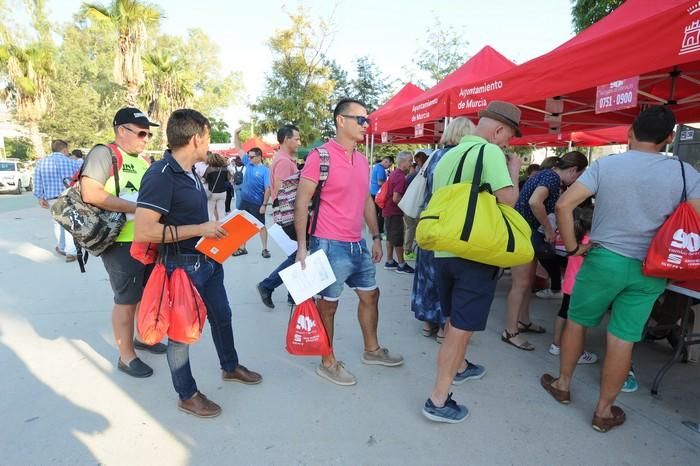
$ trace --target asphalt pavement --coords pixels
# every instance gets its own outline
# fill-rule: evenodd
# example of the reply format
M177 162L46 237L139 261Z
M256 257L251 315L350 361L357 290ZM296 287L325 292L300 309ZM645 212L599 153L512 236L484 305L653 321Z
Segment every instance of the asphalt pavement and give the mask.
M227 260L225 284L233 310L234 333L241 363L265 376L262 385L250 386L222 382L208 325L202 339L191 347L191 364L200 390L223 407L222 416L204 421L178 411L165 357L142 353L141 358L155 368L154 377L135 380L116 370L117 355L111 329L112 292L99 257L89 259L86 275L55 254L49 213L36 206L30 192L20 196L0 195L0 403L0 465L161 465L263 464L298 465L436 465L440 464L533 465L696 465L700 456L700 436L681 424L682 420L700 420L700 372L697 365L678 364L666 375L659 400L650 396L649 388L658 368L672 355L668 344L660 342L637 344L634 359L641 387L637 393L621 394L618 401L627 414L627 424L604 435L591 430L590 420L598 392L600 364L578 367L572 389L572 404L559 406L538 384L542 372L556 373L559 359L547 353L552 334L531 336L537 350L526 353L500 342L510 277L500 280L487 330L474 337L468 358L488 368L485 378L454 387L454 398L471 409L470 419L459 425L435 424L420 415L434 379L438 343L421 335L421 326L410 311L411 277L377 268L381 290L379 335L383 345L405 356L405 365L393 369L361 364L362 339L356 317L357 298L347 289L342 296L336 320L335 353L358 378L357 386L339 388L314 374L317 358L289 356L283 349L289 309L284 288L274 292L275 310L262 306L254 286L285 257L274 245L271 259L261 258L259 240L249 241L249 255ZM549 328L560 303L533 299L532 319ZM587 349L603 354L605 329L591 329Z

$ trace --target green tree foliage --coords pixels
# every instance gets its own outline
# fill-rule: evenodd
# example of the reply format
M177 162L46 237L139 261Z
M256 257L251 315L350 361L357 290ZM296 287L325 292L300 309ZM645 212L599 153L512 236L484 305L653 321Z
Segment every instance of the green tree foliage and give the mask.
M352 82L352 96L365 103L368 113L375 111L387 98L390 90L385 78L381 73L377 66L367 56L357 59L356 64L356 77Z
M20 160L28 160L35 157L33 150L32 142L30 139L21 137L22 138L5 138L5 153L8 158L16 158Z
M111 25L116 35L114 43L116 50L113 70L115 81L126 88L125 103L131 106L136 106L139 90L145 79L142 62L142 58L147 39L148 28L157 28L163 15L158 8L148 3L137 0L112 0L111 4L106 7L99 4L84 3L81 10L83 17L96 22Z
M451 72L455 70L470 58L469 54L466 52L468 43L464 38L464 34L453 27L445 25L435 16L433 24L425 36L421 37L416 59L413 64L419 71L418 75L409 71L409 80L416 78L417 84L426 89L435 85Z
M572 0L572 6L571 10L574 32L577 34L588 27L606 16L623 3L624 0Z
M217 119L214 117L209 118L211 126L210 139L212 143L230 143L232 140L232 135L229 131L229 127L227 123L222 120Z
M312 21L302 7L297 13L289 13L291 24L288 28L277 31L268 42L273 58L271 70L265 79L265 91L251 108L257 115L261 132L273 132L283 124L292 123L299 126L303 142L311 142L319 137L325 121L329 118L328 101L334 87L333 82L330 78L330 71L324 59L329 40L329 31L326 22L322 20Z

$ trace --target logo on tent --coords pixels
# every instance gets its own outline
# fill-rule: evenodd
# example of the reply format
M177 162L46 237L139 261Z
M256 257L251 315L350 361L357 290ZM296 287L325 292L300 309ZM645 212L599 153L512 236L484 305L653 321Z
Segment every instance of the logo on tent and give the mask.
M686 26L683 39L679 53L679 55L695 52L700 50L700 20L694 20L690 25ZM700 1L687 9L690 16L700 11Z

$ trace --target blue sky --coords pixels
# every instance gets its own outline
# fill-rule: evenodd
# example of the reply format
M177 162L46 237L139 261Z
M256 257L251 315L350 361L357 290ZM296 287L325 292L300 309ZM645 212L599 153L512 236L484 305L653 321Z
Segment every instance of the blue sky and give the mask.
M572 36L569 0L496 0L486 1L464 0L434 0L430 2L411 0L308 0L303 2L311 18L333 16L334 38L328 53L347 69L351 69L355 58L366 55L370 56L383 72L393 79L401 77L403 67L413 60L420 41L436 15L443 24L456 28L469 43L464 56L473 54L488 44L512 60L521 63L551 50ZM275 30L286 27L290 22L282 7L295 11L300 3L263 0L244 2L233 0L156 0L151 2L161 8L165 15L162 29L174 34L195 27L202 28L220 47L220 58L225 71L234 70L241 72L247 92L242 103L225 111L225 119L232 125L248 115L245 103L254 101L263 89L265 72L269 69L272 57L265 43ZM47 0L47 7L56 22L70 21L82 2L78 0ZM19 4L21 0L10 0L9 4ZM107 4L106 0L95 2Z

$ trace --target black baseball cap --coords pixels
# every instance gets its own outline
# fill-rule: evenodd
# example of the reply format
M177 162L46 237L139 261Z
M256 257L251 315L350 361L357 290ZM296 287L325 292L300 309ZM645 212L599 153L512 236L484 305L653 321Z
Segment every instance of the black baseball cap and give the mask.
M149 121L147 115L136 108L130 107L119 109L114 117L113 124L114 127L125 124L134 124L142 127L161 126L157 123Z

